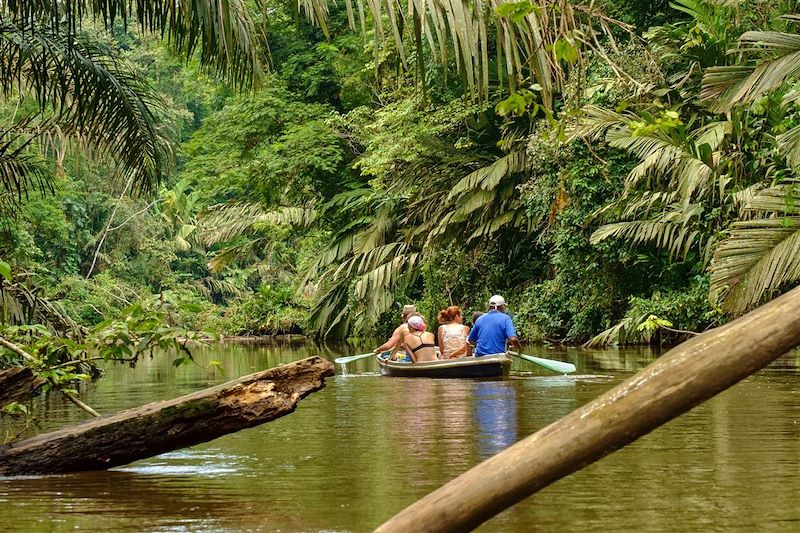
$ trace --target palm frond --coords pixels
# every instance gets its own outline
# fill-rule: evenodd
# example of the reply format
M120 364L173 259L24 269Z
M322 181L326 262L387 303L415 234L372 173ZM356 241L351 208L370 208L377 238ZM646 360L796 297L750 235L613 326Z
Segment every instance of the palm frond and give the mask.
M393 212L390 206L383 205L378 208L370 219L368 225L354 236L353 246L353 250L356 254L361 253L366 253L382 245L386 242L386 237L392 233L398 221Z
M373 249L367 252L355 254L321 276L321 281L329 287L326 293L319 298L311 314L310 321L322 336L326 336L335 331L345 333L354 326L374 325L381 315L393 305L395 293L399 287L406 286L414 282L420 273L415 266L420 256L419 252L411 251L408 246L402 243L393 242Z
M318 257L310 266L300 285L301 289L307 285L311 279L315 278L329 267L345 259L353 250L354 246L355 234L351 233L344 233L333 241L329 247L322 253Z
M212 277L205 277L195 284L200 288L198 289L204 292L207 297L211 297L212 295L241 297L247 294L239 286L227 279L223 279Z
M14 212L22 201L26 198L28 192L32 187L43 191L50 187L50 173L40 155L29 147L34 138L23 139L19 132L19 124L0 132L0 208L9 212Z
M740 47L735 51L747 53L762 58L758 63L709 68L704 78L701 99L711 102L712 110L723 112L728 111L735 105L751 103L765 94L781 87L788 81L796 79L800 76L800 34L764 31L751 31L743 34L740 39Z
M58 335L82 337L86 333L85 329L72 320L57 301L52 301L44 296L42 289L31 284L25 277L16 276L10 281L0 277L0 325L42 324Z
M125 23L133 17L145 31L166 35L175 48L189 57L198 49L202 65L214 70L234 84L241 86L249 84L260 72L254 26L244 0L228 0L221 2L210 0L184 0L171 2L116 0L20 0L0 3L0 15L23 27L49 27L64 34L68 42L78 31L85 16L102 21L109 30L119 18Z
M800 206L800 191L797 183L788 183L772 187L764 188L752 196L743 206L743 211L748 212L761 212L763 217L765 215L777 214L782 216L787 215L796 215Z
M524 150L520 150L511 152L490 164L479 169L465 176L455 184L452 188L448 199L452 199L465 193L470 193L478 190L489 191L495 189L502 179L511 174L525 171L527 163L527 156Z
M722 242L717 249L710 267L711 275L711 293L714 298L721 302L723 309L734 315L739 315L758 303L767 294L778 289L785 283L794 282L800 279L800 217L788 216L736 222L731 226L729 238Z
M348 284L344 283L336 283L328 291L319 298L316 304L312 309L309 315L309 323L318 333L322 337L326 337L334 333L339 332L346 334L350 329L352 323L351 316L348 310L350 288Z
M228 241L241 236L251 236L257 233L260 226L269 225L287 225L297 227L309 227L316 221L317 211L312 208L283 206L271 209L266 209L260 205L251 203L235 202L210 207L206 213L201 217L203 238L207 245Z
M794 168L800 165L800 126L796 126L780 135L778 135L776 139L778 143L778 149L786 158L787 162L790 167Z
M364 310L363 319L369 324L374 324L384 312L388 311L394 302L393 291L399 284L410 284L418 275L415 266L419 257L417 253L395 255L387 261L360 276L354 286L354 297Z
M647 321L650 314L646 313L642 315L634 317L624 317L616 324L603 331L595 336L583 345L585 347L598 347L619 344L634 344L649 343L653 334L649 329L642 330L638 327Z
M616 133L628 127L628 123L637 117L629 113L624 114L594 105L588 105L581 109L582 115L581 119L572 131L570 140L581 138L590 141L595 141L603 139L612 131Z
M710 242L703 242L703 235L693 222L700 217L702 206L696 204L685 207L676 204L656 218L649 220L637 220L617 222L601 226L591 235L590 242L596 244L608 238L622 238L634 244L648 244L667 250L671 256L680 257L685 257L693 247L709 246ZM704 257L706 251L700 250Z
M240 243L224 247L215 253L208 262L208 266L209 270L216 273L220 272L234 263L246 257L254 257L257 252L262 252L271 245L269 238L252 238Z
M32 24L21 26L0 15L0 91L7 98L15 94L35 94L42 115L52 107L56 114L46 120L65 134L93 147L98 155L118 162L126 173L136 175L136 186L142 190L151 190L160 179L169 164L172 149L159 130L159 115L165 115L163 103L144 80L113 58L112 52L82 33L70 37L52 28Z

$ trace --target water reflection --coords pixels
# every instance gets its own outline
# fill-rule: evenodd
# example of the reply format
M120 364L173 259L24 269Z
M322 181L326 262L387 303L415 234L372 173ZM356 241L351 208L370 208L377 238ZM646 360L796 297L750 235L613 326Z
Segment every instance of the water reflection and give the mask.
M476 382L474 391L475 401L475 415L477 424L479 449L480 458L484 459L496 454L517 441L517 409L516 390L511 381L496 381Z
M469 455L474 439L474 428L471 402L473 390L472 383L464 380L457 380L456 384L445 380L439 380L438 388L442 415L442 436L440 446L446 464L463 464Z

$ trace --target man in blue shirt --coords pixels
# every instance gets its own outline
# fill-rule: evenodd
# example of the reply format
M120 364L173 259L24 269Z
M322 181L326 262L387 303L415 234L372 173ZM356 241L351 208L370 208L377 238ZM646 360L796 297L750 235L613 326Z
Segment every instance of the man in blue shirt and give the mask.
M468 336L468 341L474 348L473 352L475 357L506 352L506 342L519 350L520 346L511 317L505 314L506 305L503 296L495 295L489 300L489 311L476 321Z

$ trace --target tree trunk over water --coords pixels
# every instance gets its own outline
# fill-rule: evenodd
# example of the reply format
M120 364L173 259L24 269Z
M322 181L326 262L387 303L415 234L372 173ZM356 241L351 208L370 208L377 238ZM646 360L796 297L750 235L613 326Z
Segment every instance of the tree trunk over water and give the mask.
M467 531L476 527L493 516L552 483L624 446L715 395L762 368L800 343L800 286L767 304L726 325L700 335L672 349L649 366L593 401L478 465L400 512L376 530L381 533L414 531L425 532Z
M30 368L9 368L0 371L0 408L12 402L24 399L31 395L40 387L45 383L44 379L36 377L33 373Z
M324 387L324 377L334 375L332 363L317 356L242 377L224 384L166 401L156 402L0 447L0 475L50 474L77 471L106 469L188 446L208 441L223 435L260 424L293 412L299 400Z

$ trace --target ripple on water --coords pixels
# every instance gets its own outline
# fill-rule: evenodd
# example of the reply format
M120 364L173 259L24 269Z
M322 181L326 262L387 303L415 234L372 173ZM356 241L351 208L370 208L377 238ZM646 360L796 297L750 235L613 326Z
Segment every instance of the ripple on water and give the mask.
M211 448L202 450L181 450L165 453L155 457L124 466L111 469L115 471L149 475L178 475L189 476L193 475L211 477L238 473L249 465L247 456L225 453L218 449Z

